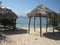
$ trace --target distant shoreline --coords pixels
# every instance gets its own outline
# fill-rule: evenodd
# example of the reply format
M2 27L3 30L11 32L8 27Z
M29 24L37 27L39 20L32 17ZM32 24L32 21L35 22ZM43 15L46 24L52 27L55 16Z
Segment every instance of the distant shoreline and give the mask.
M28 27L17 27L17 29L21 29L19 28L23 29L27 29L28 31ZM47 29L53 30L52 26L51 28L48 27ZM46 30L46 28L42 27L42 30ZM40 30L41 29L36 27L36 30ZM30 27L30 29L35 29L32 27Z

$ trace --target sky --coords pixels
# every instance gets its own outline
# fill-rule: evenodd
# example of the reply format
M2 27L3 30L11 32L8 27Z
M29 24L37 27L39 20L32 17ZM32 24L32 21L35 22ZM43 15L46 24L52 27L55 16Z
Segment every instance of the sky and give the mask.
M60 12L60 5L59 7L60 3L60 0L1 0L0 1L2 1L2 7L6 7L10 9L12 9L12 11L13 11L19 16L26 16L26 14L30 12L32 10L38 6L42 4L52 10L58 13Z

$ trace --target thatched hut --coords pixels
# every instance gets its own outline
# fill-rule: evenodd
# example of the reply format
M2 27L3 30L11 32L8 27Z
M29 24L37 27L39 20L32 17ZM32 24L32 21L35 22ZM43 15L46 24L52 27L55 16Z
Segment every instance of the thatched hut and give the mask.
M46 31L47 33L48 22L48 18L53 18L54 20L57 16L57 13L49 9L42 4L42 5L37 6L36 8L27 14L27 15L29 18L29 24L28 29L28 33L30 33L30 26L31 18L34 17L34 32L35 30L35 19L36 17L40 17L40 37L42 33L42 22L41 18L44 17L46 17L47 21L46 22ZM54 33L54 29L53 27L53 31Z
M13 26L13 28L16 27L16 20L18 17L11 9L5 8L0 8L0 25L7 26Z

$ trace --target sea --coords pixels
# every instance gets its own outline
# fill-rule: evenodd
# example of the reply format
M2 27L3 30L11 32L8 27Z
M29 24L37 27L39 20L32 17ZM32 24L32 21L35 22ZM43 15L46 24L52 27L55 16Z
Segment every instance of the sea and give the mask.
M19 28L24 27L28 27L29 19L27 16L18 16L18 18L16 22L16 24L17 22L16 27L21 27ZM40 27L40 21L39 17L36 17L35 25L37 29L38 28ZM46 18L42 18L42 27L45 28L46 28ZM30 25L33 29L34 21L34 16L31 20L31 25Z

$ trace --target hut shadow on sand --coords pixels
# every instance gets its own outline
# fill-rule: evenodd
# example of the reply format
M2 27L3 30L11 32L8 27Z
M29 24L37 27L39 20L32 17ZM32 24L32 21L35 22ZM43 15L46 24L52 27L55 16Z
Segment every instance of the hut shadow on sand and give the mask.
M53 32L46 32L48 33L44 33L43 36L50 39L56 40L60 40L60 32L54 32L54 34L53 36Z
M14 30L0 30L0 32L6 35L11 35L22 34L26 34L27 32L27 30L25 29L18 29Z
M27 32L27 30L25 29L18 29L14 30L0 30L0 34L1 32L0 37L0 44L2 40L5 41L6 41L7 37L5 36L12 35L22 34L26 34Z

